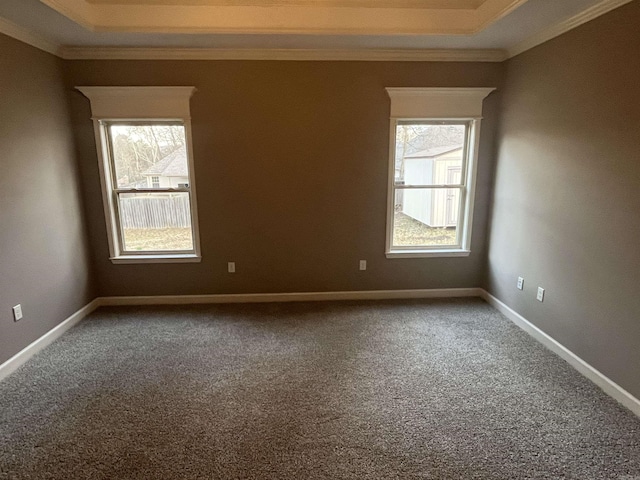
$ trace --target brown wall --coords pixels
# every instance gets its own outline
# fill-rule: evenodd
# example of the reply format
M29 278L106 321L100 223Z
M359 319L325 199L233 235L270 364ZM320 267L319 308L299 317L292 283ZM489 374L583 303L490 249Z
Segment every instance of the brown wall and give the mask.
M92 283L77 170L66 94L59 59L1 34L0 37L0 272L0 364L38 338L95 297ZM22 303L24 319L14 324L11 306Z
M198 89L191 103L194 154L203 261L199 264L112 265L109 258L89 102L79 93L71 93L73 121L76 131L93 248L102 295L144 295L474 287L479 286L484 268L486 225L498 93L486 99L471 257L467 258L388 259L384 257L388 158L389 101L384 86L499 86L504 66L490 63L198 61L66 61L65 66L69 91L76 85L195 85ZM226 262L237 262L237 274L226 274ZM358 259L368 260L368 271L358 271Z
M503 99L486 287L489 291L637 397L640 392L640 150L640 3L635 1L509 61ZM534 300L538 284L547 289L544 304ZM515 288L517 275L525 276L525 289L521 292Z

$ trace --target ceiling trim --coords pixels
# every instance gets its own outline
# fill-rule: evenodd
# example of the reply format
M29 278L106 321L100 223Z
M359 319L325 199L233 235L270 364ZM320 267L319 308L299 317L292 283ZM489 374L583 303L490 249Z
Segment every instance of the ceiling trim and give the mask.
M71 60L259 60L322 61L428 61L451 62L501 62L507 58L505 51L496 49L470 50L454 49L289 49L229 49L207 48L112 48L108 47L88 48L64 47L61 51L62 58Z
M44 51L60 57L60 45L54 42L48 40L35 33L30 30L20 26L1 17L0 18L0 33L4 34L15 39Z
M603 0L597 4L563 21L553 25L543 30L537 34L507 49L508 58L511 58L576 28L581 25L590 21L630 2L634 0Z

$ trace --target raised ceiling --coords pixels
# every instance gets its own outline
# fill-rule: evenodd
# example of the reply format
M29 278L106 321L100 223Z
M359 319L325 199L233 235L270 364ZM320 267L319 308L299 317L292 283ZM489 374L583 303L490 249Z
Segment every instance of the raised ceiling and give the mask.
M369 35L469 35L479 32L528 0L451 0L447 3L440 0L193 0L184 2L167 0L41 0L47 5L91 30L119 32L266 34L283 33L292 34Z
M65 58L183 59L257 59L323 60L500 61L528 49L626 3L639 0L0 0L0 32Z
M277 1L259 0L186 0L182 1L174 0L135 0L131 1L123 0L85 0L89 3L96 4L129 5L133 4L142 5L206 6L237 5L271 6L276 5L325 5L330 4L334 6L390 7L402 8L404 6L419 8L454 9L476 9L487 0L281 0Z

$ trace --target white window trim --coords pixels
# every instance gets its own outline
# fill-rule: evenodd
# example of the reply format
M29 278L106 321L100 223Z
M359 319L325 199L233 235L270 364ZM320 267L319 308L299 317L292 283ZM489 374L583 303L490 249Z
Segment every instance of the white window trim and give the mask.
M469 256L471 252L471 241L476 184L480 129L482 117L482 101L496 88L386 88L391 101L387 210L386 241L385 252L386 258L462 257ZM393 246L393 230L395 195L395 157L396 127L399 121L445 121L468 122L469 128L466 161L466 176L463 171L464 186L461 190L462 199L461 204L463 211L461 219L459 245L452 248L451 246L419 248Z
M197 215L196 186L194 169L189 100L196 87L125 87L83 86L75 88L90 99L100 174L103 202L111 261L115 264L132 263L176 263L197 262L201 260L199 232L199 224ZM159 252L136 254L122 253L121 248L113 192L115 188L111 172L108 142L106 127L108 123L139 122L141 121L156 122L177 121L184 125L189 174L190 202L194 252Z

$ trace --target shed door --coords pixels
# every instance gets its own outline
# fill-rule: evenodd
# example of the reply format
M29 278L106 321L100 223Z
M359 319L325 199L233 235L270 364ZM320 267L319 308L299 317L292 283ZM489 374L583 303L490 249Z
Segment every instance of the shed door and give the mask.
M447 227L457 226L458 218L460 189L447 189L445 223ZM461 166L451 166L447 168L447 184L459 184L461 180Z

